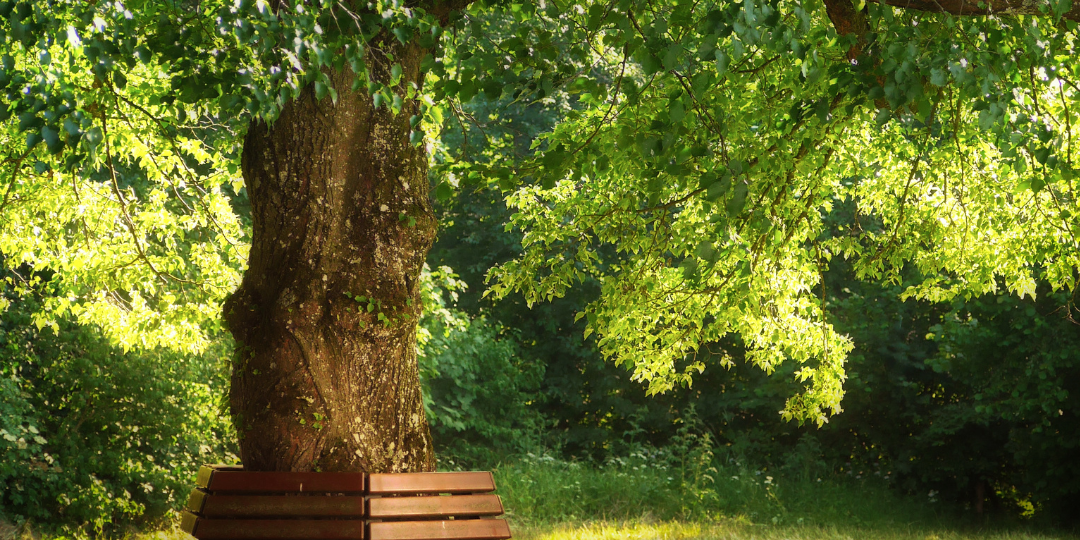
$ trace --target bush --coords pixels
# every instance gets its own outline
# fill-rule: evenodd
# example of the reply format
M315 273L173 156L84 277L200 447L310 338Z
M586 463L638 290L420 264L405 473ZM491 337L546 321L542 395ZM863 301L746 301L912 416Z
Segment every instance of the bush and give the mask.
M521 453L533 447L543 424L541 415L535 408L544 366L521 355L519 335L481 316L472 317L456 308L458 293L467 287L449 267L425 267L421 279L424 315L418 330L419 365L424 392L425 411L431 427L436 453L443 468L485 468L502 457Z
M225 390L228 343L222 341L201 357L167 353L128 354L112 346L96 331L60 320L54 329L36 330L30 319L37 306L25 300L14 303L0 318L0 486L0 515L19 524L27 520L99 532L130 522L146 522L162 518L184 502L200 463L236 459L228 453L232 445L231 427L217 405Z
M537 399L537 388L543 372L542 366L523 360L513 336L479 317L463 327L436 334L429 343L422 361L427 411L438 455L445 466L478 467L504 456L519 453L532 447L542 424L540 416L531 405Z

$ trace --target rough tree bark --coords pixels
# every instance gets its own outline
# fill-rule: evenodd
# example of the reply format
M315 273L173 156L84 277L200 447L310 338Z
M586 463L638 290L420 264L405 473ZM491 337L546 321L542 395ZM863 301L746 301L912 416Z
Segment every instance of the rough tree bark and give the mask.
M239 347L231 381L230 406L238 432L242 462L248 470L401 472L433 470L435 460L423 407L415 351L417 322L420 312L418 277L437 228L429 200L426 150L409 144L410 116L417 113L417 102L409 101L397 116L384 107L375 111L370 95L350 90L355 75L347 68L330 75L339 101L317 100L310 87L271 124L253 123L244 142L242 169L252 204L253 238L248 267L240 287L224 304L224 318ZM368 48L368 68L378 80L389 80L387 52L405 69L399 95L409 83L421 84L420 60L428 51L416 45L401 46L391 38Z

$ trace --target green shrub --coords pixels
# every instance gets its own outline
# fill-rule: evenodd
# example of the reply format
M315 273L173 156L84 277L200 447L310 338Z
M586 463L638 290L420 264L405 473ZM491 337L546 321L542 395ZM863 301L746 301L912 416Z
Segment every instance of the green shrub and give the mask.
M54 329L37 330L30 320L36 306L25 300L13 303L0 319L0 483L0 515L17 523L29 520L46 525L100 532L124 523L144 523L162 518L185 501L199 464L236 459L227 453L233 439L227 419L219 412L218 401L224 390L228 343L222 342L200 357L161 353L132 354L110 346L95 330L62 321Z
M521 355L519 335L481 316L471 317L456 307L458 294L467 287L450 268L443 266L432 269L426 265L420 279L425 312L418 330L419 365L424 391L424 404L441 468L483 468L505 456L521 453L534 446L543 425L542 418L535 406L544 366Z
M539 415L531 405L537 397L537 390L543 367L522 359L513 335L481 318L477 318L460 327L435 333L428 345L422 363L428 419L431 425L434 442L442 464L448 467L481 467L503 456L519 453L529 448L542 424Z

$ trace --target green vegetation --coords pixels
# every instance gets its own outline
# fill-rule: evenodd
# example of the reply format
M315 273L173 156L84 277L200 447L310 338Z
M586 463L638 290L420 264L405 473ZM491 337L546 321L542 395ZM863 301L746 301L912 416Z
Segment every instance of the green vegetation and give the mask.
M422 406L442 468L494 468L522 538L1065 538L1025 526L1077 526L1080 503L1080 156L1080 0L941 2L821 0L290 0L0 0L0 519L20 527L81 538L170 528L199 463L236 460L245 434L226 417L248 405L298 420L253 445L310 438L347 415L302 414L256 377L319 384L289 361L329 381L351 366L396 375L402 403L368 403L364 415L412 419L418 469L432 465ZM380 438L393 427L326 452L391 463ZM294 145L327 125L356 127L358 136ZM274 145L317 149L261 160ZM269 279L288 268L294 282Z
M1080 329L1069 315L1074 298L1039 283L1036 298L997 294L939 303L901 299L906 286L920 279L915 274L892 286L859 281L850 265L836 260L823 277L831 324L855 343L847 364L845 411L820 428L794 425L776 415L799 384L791 379L795 366L781 364L771 376L745 362L746 347L739 339L723 339L698 353L697 359L716 367L730 362L728 369L710 369L695 376L693 387L651 397L629 370L606 363L591 339L580 340L586 325L574 316L598 291L585 286L581 294L530 307L520 295L494 302L484 296L484 270L514 256L515 234L496 227L508 217L502 202L474 193L444 207L444 221L452 223L433 250L435 263L457 268L468 287L455 293L459 309L509 329L501 339L516 340L520 363L542 366L542 377L531 406L547 427L539 441L561 458L578 457L602 463L611 456L626 456L642 444L665 448L678 433L680 422L692 409L713 440L762 466L792 468L796 456L820 456L804 463L834 471L887 467L897 492L924 495L933 490L945 504L973 505L980 489L985 494L985 512L1020 514L1030 509L1065 520L1075 520L1080 472L1073 457L1080 410ZM471 431L437 430L436 443L464 436L480 447L486 444ZM838 230L853 219L840 207L833 214L831 227ZM480 420L489 417L478 405L469 409ZM457 459L460 463L482 468L490 463ZM536 440L529 431L518 438ZM518 452L536 451L527 445Z
M836 475L822 471L820 478L750 467L729 457L722 458L727 452L709 447L707 439L691 437L693 445L641 452L601 464L566 461L549 456L530 455L495 468L496 481L516 540L682 539L723 540L777 539L969 540L1074 540L1080 537L1028 521L977 516L956 509L931 496L900 496L882 474ZM115 532L103 538L139 540L182 540L188 536L175 530L175 522L163 532ZM61 540L72 536L46 534L43 540Z
M880 475L802 478L775 471L752 469L734 462L710 465L707 475L697 476L692 472L669 466L665 455L639 454L597 466L539 457L500 467L496 473L500 491L513 521L516 538L614 538L621 531L625 538L716 538L881 538L885 539L966 538L1075 538L1070 534L1033 527L1031 523L987 519L960 513L932 497L899 496ZM706 476L715 480L700 481Z
M634 534L675 538L872 537L889 538L1007 538L1043 523L1069 524L1076 476L1070 476L1073 439L1059 435L1072 429L1075 368L1078 337L1071 323L1053 313L1059 299L1047 294L1039 302L1002 296L944 307L898 301L895 289L873 287L835 275L837 324L863 344L851 355L852 385L844 413L822 428L785 423L775 413L789 394L785 380L741 364L700 378L694 388L653 397L575 338L571 311L554 302L532 325L513 318L513 302L482 309L476 317L466 311L475 293L445 267L426 274L427 306L421 359L429 414L444 469L493 469L514 523L522 538L611 538ZM4 519L38 530L110 536L176 526L172 510L183 504L199 463L236 460L227 423L219 408L228 361L224 352L194 356L123 353L91 330L65 322L58 336L25 323L36 307L24 301L11 304L3 317L3 428L8 436L0 444ZM1065 379L1023 374L1029 364L1060 371ZM985 513L976 514L974 488L985 481ZM574 349L577 356L544 360ZM738 343L727 343L726 350L738 355Z
M93 330L64 321L53 331L39 332L30 322L36 306L24 300L9 306L0 320L0 480L0 517L10 521L62 526L88 533L115 530L118 524L165 525L173 510L186 501L195 469L201 464L233 460L231 425L219 409L227 359L224 342L195 357L168 352L135 354L122 351Z

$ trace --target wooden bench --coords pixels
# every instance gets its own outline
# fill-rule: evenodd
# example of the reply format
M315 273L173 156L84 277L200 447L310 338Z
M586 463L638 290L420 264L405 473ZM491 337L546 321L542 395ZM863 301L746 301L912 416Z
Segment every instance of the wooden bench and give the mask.
M491 472L379 474L335 473L248 472L239 467L221 466L203 466L182 517L181 529L200 540L280 540L297 539L376 540L499 540L512 538L506 520L490 518L503 514L501 499L492 493L495 488Z

